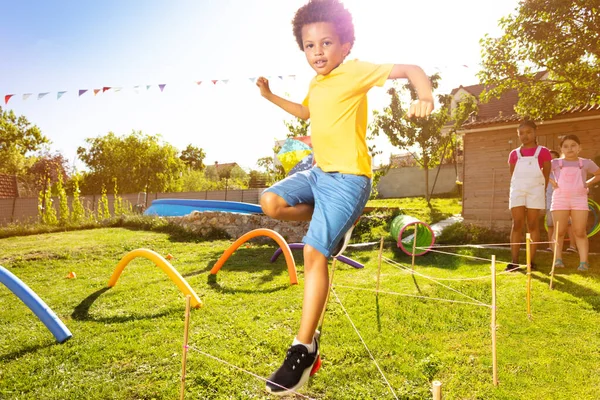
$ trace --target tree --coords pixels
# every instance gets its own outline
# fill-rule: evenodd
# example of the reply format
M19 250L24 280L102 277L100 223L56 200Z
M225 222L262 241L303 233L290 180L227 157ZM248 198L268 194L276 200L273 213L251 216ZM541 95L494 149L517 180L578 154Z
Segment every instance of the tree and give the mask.
M23 180L27 182L27 187L29 192L42 190L48 181L52 185L56 184L61 179L63 183L68 181L70 167L68 161L61 153L57 152L53 154L46 152L37 157L31 159L36 161L29 167Z
M297 117L291 121L283 121L290 133L286 136L289 138L304 136L308 136L308 130L310 126L310 122Z
M568 108L600 103L600 0L529 0L520 2L516 12L500 20L499 24L505 34L499 38L484 37L481 41L482 49L483 69L478 75L481 82L488 88L482 95L482 100L486 101L493 97L499 97L508 90L515 89L519 91L519 100L516 110L519 114L533 118L549 118ZM545 79L540 79L539 71L547 71L548 75Z
M401 149L412 150L417 149L418 153L413 153L414 159L424 168L425 178L426 198L429 205L430 200L429 181L429 170L437 165L440 160L440 150L445 142L441 134L442 128L449 119L450 96L438 96L441 107L427 118L408 118L402 104L398 89L394 86L387 91L391 98L390 106L384 108L382 113L376 110L373 111L374 119L372 125L373 135L379 135L381 131L387 136L391 144ZM402 88L410 93L410 97L413 101L417 99L416 89L409 83ZM438 88L439 74L430 77L433 89Z
M205 165L203 162L206 156L205 152L201 149L190 144L181 153L180 158L189 169L201 171L205 169Z
M86 193L99 193L103 187L113 188L113 178L118 178L120 190L124 193L178 191L181 184L180 175L184 169L184 163L178 156L178 149L167 143L162 143L160 136L145 135L140 131L132 131L129 135L120 137L111 132L104 136L86 139L89 148L79 147L77 153L80 159L86 164L90 171L83 176L82 191Z
M27 153L34 152L40 150L44 144L49 143L49 139L43 135L38 127L30 123L25 116L21 116L17 117L12 110L4 111L0 108L0 172L11 174L16 174L21 173L26 166L26 162L25 157Z

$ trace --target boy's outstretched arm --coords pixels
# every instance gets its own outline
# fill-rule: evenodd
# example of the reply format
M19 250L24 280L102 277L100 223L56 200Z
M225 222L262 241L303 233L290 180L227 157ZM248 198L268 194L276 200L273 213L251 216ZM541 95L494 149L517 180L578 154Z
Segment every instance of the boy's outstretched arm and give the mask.
M261 95L265 98L281 108L292 115L301 119L306 120L310 118L310 113L308 107L301 104L290 101L274 94L270 91L268 80L263 77L259 77L256 82L256 84L260 89Z
M415 65L395 64L390 73L388 79L402 79L407 78L415 88L418 96L418 100L412 103L407 116L426 117L432 113L434 106L431 84L429 78L421 68Z

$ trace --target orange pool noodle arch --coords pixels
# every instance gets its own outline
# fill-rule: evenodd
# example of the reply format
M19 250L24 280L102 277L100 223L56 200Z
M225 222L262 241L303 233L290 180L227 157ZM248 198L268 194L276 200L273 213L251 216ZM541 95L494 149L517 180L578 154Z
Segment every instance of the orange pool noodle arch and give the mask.
M239 238L226 250L213 267L210 272L211 275L216 275L226 261L242 244L255 237L260 236L266 236L273 239L281 248L285 258L290 278L290 284L293 285L298 284L295 262L291 251L285 239L277 232L269 229L259 228L246 233Z
M191 304L194 308L198 308L202 306L202 302L198 296L183 277L179 273L168 261L159 254L151 250L142 248L131 251L122 258L117 265L108 283L108 287L114 287L124 269L133 258L141 257L145 258L153 262L165 272L168 276L177 286L184 295L189 295L191 298Z

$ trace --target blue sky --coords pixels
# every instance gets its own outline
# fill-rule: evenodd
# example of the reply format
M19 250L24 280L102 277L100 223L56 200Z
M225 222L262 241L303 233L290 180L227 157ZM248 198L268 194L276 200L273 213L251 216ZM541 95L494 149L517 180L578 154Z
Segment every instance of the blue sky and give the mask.
M287 131L282 121L291 119L285 113L261 98L249 78L261 75L270 76L274 92L301 102L313 73L294 41L290 22L296 9L303 4L303 0L130 0L84 1L0 0L0 96L3 108L24 115L52 140L51 151L60 151L73 163L78 145L83 147L85 138L102 136L111 131L120 136L139 129L148 134L161 134L163 139L181 150L190 143L206 150L208 163L235 161L245 167L253 167L258 158L270 155L274 139L284 138ZM517 7L517 0L488 1L462 0L452 1L424 1L346 0L345 4L353 14L357 39L350 57L368 61L419 64L429 73L440 72L442 76L442 91L449 92L453 87L475 83L479 59L479 39L486 33L498 35L497 21ZM371 109L384 107L385 89L376 88L370 92ZM112 90L93 96L92 88L123 87L118 93ZM385 151L383 158L396 151L382 140L377 145ZM3 96L15 93L6 106ZM76 94L79 89L89 89L81 98ZM230 80L213 85L211 79ZM38 101L37 94L51 92ZM33 93L26 101L22 97L24 93ZM57 101L58 91L67 92ZM167 84L161 93L157 84ZM139 94L133 89L140 84Z

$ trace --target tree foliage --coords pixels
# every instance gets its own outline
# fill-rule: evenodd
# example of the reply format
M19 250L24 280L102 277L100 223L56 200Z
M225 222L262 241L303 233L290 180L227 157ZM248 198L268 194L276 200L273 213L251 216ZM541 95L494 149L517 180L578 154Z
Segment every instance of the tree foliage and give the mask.
M429 170L439 165L443 158L448 158L447 149L456 140L455 133L471 114L475 112L477 108L475 98L466 96L451 112L451 95L438 95L440 107L427 118L407 118L406 113L408 107L404 108L402 104L402 93L408 91L411 101L417 100L417 93L413 86L409 83L402 87L400 91L394 86L389 89L390 98L390 105L384 108L383 112L373 111L374 119L371 126L374 137L382 132L387 136L391 144L403 150L409 151L417 162L424 170L425 177L426 199L430 201L429 184ZM440 79L439 74L435 74L430 77L433 90L437 89Z
M416 89L409 82L399 91L395 85L387 91L391 98L390 104L381 112L374 110L374 119L372 125L373 135L379 135L381 131L387 136L391 144L401 149L411 151L416 161L423 167L425 174L426 197L429 202L429 169L435 167L439 161L439 150L444 143L441 133L442 128L450 116L449 110L450 100L449 96L438 96L442 107L433 113L427 118L408 118L406 114L407 108L403 108L401 97L402 91L408 91L412 101L417 99ZM439 75L436 74L430 77L434 89L438 88Z
M0 172L11 174L21 174L26 167L26 154L40 150L45 144L49 143L49 139L43 135L38 127L32 124L23 116L16 116L12 110L4 111L0 106Z
M489 89L481 95L484 101L494 97L499 97L508 90L515 89L519 92L519 101L516 110L519 114L533 118L549 118L568 108L600 103L600 0L528 0L520 2L515 13L501 19L499 25L504 31L504 35L498 38L484 37L481 41L482 47L483 69L479 74L480 79ZM540 79L539 71L548 71L547 79Z
M203 162L206 156L204 150L189 144L181 153L180 158L189 169L194 170L200 171L204 170L205 166Z
M117 136L111 132L104 136L86 139L87 147L79 147L77 151L78 156L88 167L90 171L83 174L82 193L99 193L103 187L113 188L113 178L118 179L120 190L124 193L177 191L180 187L180 175L184 169L184 163L178 156L178 150L170 144L161 142L160 136L154 135L145 135L140 131L133 131L130 135Z

